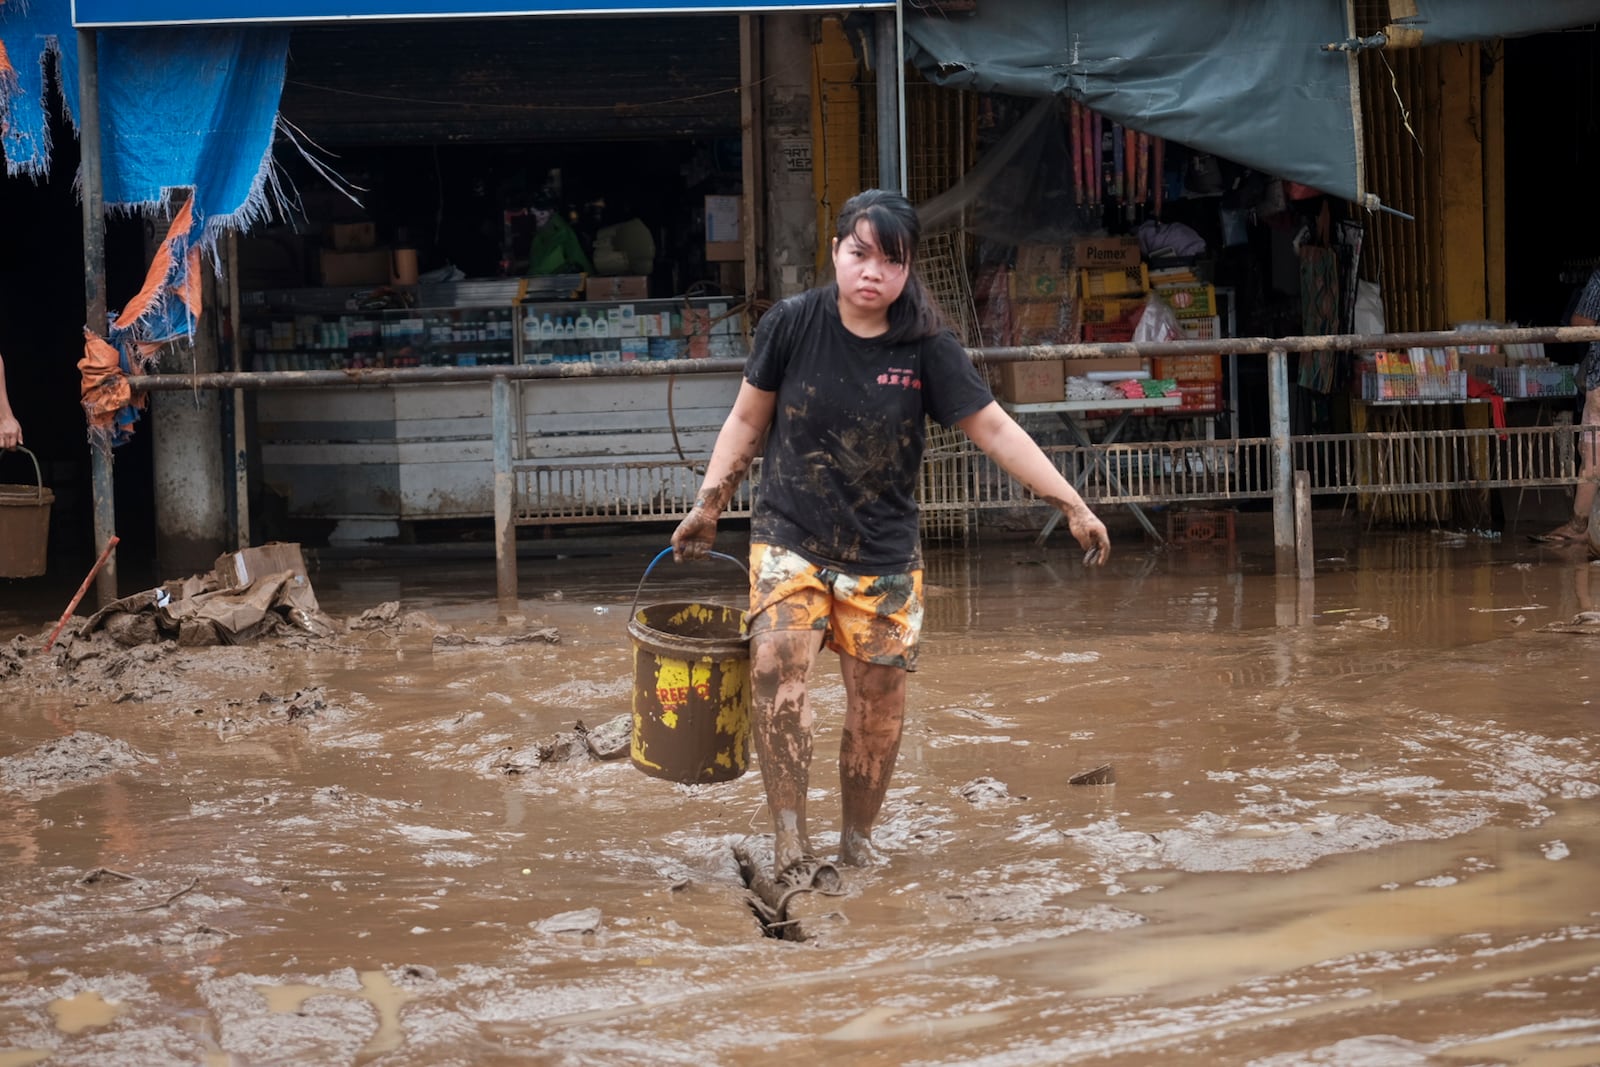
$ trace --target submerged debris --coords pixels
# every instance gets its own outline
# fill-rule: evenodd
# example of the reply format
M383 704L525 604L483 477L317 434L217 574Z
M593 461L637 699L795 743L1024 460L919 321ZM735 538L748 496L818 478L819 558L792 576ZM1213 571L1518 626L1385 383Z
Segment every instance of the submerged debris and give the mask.
M512 754L499 759L493 765L493 769L505 775L517 775L549 764L615 760L627 756L631 746L633 724L631 713L616 716L591 729L578 719L571 730L561 731Z
M980 807L1007 802L1017 799L1011 796L1007 785L991 777L984 776L971 780L957 789L959 795L973 804Z
M456 632L437 634L433 637L432 647L435 652L474 647L499 648L538 643L559 644L560 638L559 631L551 626L521 634L505 635L483 635L477 636Z
M603 916L600 908L590 908L558 914L532 924L538 932L548 935L570 935L591 936L599 933L603 925Z
M750 838L733 845L734 856L749 892L747 902L766 936L781 940L806 941L818 936L827 921L841 919L841 914L817 899L845 894L844 880L834 864L808 856L791 865L776 877L769 875L773 862L769 844L765 839Z
M1114 769L1111 764L1104 764L1089 770L1084 771L1072 776L1068 779L1068 785L1102 785L1115 784L1116 779Z
M123 770L157 762L123 741L88 731L76 731L65 736L48 741L29 751L0 759L0 786L11 790L28 792L53 791L85 783Z

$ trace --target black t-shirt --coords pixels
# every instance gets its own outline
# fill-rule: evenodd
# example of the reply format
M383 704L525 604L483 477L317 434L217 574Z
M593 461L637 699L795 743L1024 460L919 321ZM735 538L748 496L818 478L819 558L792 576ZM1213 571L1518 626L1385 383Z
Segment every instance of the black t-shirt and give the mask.
M897 344L857 337L845 328L838 314L836 287L829 285L780 301L761 319L744 377L754 387L777 394L773 425L766 445L752 523L752 540L788 547L819 566L831 565L855 574L901 574L921 565L915 490L924 447L926 417L948 427L992 403L992 395L953 332Z

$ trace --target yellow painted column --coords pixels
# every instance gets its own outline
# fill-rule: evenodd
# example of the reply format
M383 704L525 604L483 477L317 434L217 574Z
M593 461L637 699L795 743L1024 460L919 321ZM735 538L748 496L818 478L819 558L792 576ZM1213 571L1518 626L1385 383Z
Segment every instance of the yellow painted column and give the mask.
M1486 123L1479 63L1481 49L1477 44L1437 46L1432 50L1437 79L1435 83L1440 153L1432 163L1440 196L1440 266L1443 276L1443 321L1431 324L1434 328L1447 328L1459 322L1487 317L1487 278L1485 130Z
M813 68L812 119L814 189L817 203L817 235L816 264L819 278L832 276L828 252L835 218L842 203L862 187L862 114L859 65L838 17L821 18L820 31L812 49Z

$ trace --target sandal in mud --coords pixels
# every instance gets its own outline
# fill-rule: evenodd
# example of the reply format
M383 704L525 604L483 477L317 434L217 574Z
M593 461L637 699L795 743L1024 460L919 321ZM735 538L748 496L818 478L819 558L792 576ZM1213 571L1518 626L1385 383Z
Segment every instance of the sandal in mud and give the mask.
M808 856L804 856L781 871L775 880L779 886L785 887L775 908L779 922L787 918L787 907L790 900L801 893L814 892L830 896L843 895L845 891L843 879L834 864Z

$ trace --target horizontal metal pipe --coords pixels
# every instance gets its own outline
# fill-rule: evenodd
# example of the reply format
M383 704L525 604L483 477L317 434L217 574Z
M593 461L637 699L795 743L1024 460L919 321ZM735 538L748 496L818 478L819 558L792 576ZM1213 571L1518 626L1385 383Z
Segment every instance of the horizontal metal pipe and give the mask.
M701 359L642 361L614 364L539 364L292 371L138 375L128 378L134 392L179 391L189 389L273 389L459 382L489 382L498 377L514 380L631 377L740 372L746 364L742 359ZM1231 338L1153 343L1092 343L974 348L967 351L981 364L1126 356L1237 355L1266 355L1272 351L1311 352L1463 346L1487 344L1579 343L1600 341L1600 326L1583 327L1536 327L1367 335L1320 335L1277 338Z

